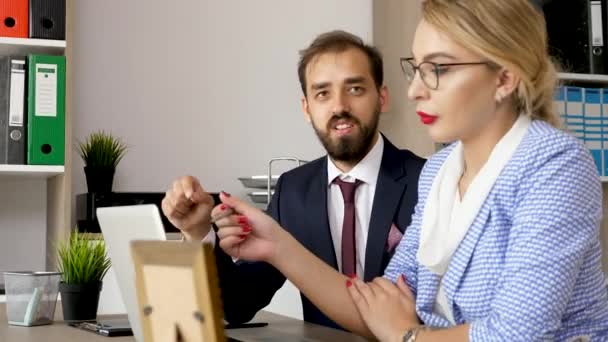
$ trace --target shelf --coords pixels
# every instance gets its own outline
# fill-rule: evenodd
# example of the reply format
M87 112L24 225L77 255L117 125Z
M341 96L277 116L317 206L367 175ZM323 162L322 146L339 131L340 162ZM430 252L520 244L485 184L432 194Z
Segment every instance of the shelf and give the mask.
M18 55L39 54L62 55L64 54L67 42L58 40L23 38L0 37L0 55Z
M566 73L558 73L559 79L565 81L574 81L590 83L600 83L604 84L608 83L608 75L592 74L588 74Z
M54 176L59 175L64 173L64 166L31 165L14 165L0 164L0 179L7 177L34 178L49 178Z

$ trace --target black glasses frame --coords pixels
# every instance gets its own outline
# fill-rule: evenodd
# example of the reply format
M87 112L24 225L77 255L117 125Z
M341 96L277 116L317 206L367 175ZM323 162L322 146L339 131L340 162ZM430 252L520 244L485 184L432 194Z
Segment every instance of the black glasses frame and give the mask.
M423 82L429 89L434 90L438 89L439 85L439 71L441 67L452 66L479 65L490 65L490 62L472 62L450 63L438 63L427 61L422 62L417 65L414 64L414 57L401 57L400 60L400 64L402 71L410 83L415 76L416 73L419 73ZM433 86L429 85L423 74L420 70L421 66L427 64L433 66L432 70L434 70L436 83L433 88ZM413 68L413 74L410 74L407 69L406 63Z

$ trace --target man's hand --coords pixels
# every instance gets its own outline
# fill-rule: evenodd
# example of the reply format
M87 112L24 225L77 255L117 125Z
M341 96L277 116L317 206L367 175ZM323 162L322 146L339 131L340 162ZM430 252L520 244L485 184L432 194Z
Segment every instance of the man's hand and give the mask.
M211 220L210 215L214 203L211 195L206 192L195 177L191 176L183 176L173 182L172 186L166 193L162 201L162 210L172 224L180 230L187 240L201 240L209 233Z

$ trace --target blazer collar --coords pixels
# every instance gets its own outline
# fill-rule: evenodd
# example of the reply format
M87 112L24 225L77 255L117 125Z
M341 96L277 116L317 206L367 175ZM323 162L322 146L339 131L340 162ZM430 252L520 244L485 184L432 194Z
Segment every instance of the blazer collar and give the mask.
M311 224L307 228L310 233L309 240L311 243L312 249L318 257L338 271L338 267L328 218L327 203L327 183L328 179L327 168L327 158L322 158L318 165L317 177L316 176L308 190L307 201L303 209L308 212L307 222Z

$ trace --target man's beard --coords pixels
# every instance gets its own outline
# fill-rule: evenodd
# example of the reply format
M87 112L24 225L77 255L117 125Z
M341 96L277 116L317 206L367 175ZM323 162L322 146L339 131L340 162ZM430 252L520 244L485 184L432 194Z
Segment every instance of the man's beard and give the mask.
M364 158L371 148L379 122L380 110L381 109L377 108L371 121L371 126L364 126L359 120L347 112L343 112L334 116L330 119L324 132L317 128L313 120L313 127L316 134L329 155L333 160L351 163L357 163ZM331 132L336 121L342 119L346 119L355 126L359 126L359 133L353 136L345 136L334 139L331 138Z

